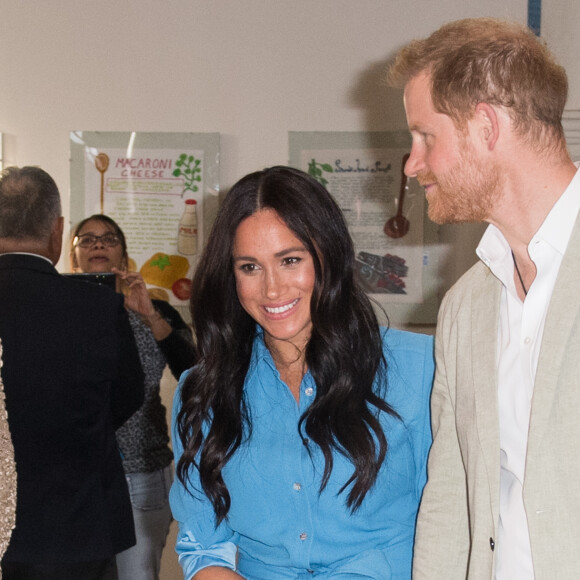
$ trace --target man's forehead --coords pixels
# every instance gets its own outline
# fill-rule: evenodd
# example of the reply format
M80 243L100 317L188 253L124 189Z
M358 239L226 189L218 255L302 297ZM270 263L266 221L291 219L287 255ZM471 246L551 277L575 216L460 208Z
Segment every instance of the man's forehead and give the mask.
M426 73L421 73L409 79L405 86L403 99L409 125L416 123L425 113L435 113L431 97L430 82L430 76Z

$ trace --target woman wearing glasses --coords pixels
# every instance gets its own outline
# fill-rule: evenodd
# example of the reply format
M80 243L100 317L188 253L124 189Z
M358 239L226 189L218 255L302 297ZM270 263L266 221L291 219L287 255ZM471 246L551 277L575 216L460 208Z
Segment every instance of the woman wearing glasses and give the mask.
M117 555L117 564L120 580L155 580L159 578L160 560L171 520L168 496L172 475L172 453L170 449L165 409L160 400L160 381L166 364L177 379L182 372L193 365L194 349L191 331L176 310L165 301L151 300L144 281L138 272L128 272L128 256L125 236L115 221L104 215L96 214L80 222L72 231L70 256L72 271L80 273L93 273L112 272L116 274L117 291L126 294L125 303L137 344L145 376L145 403L117 432L117 439L123 458L123 464L131 497L137 540L135 546Z

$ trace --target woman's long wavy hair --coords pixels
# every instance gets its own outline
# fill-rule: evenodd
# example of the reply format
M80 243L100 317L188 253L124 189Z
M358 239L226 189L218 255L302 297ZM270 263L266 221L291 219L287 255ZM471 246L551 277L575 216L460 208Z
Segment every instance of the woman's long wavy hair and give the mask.
M297 425L301 436L309 439L321 448L325 463L319 491L326 487L333 467L333 453L339 452L353 463L353 473L340 489L341 493L351 486L345 503L353 511L357 510L374 483L387 451L387 441L378 419L379 411L397 416L374 386L375 377L379 376L378 384L386 387L386 369L379 326L370 301L355 281L353 244L341 211L325 188L304 172L292 168L278 166L247 175L234 185L227 195L220 210L193 280L191 310L198 351L198 361L184 382L181 395L181 406L177 419L178 432L184 451L177 465L178 478L187 488L189 471L192 466L198 469L203 490L212 503L218 523L226 517L230 507L230 496L221 471L247 437L251 437L251 419L244 401L244 381L249 367L253 341L256 334L256 323L243 309L237 297L232 258L233 243L239 223L261 209L273 209L311 254L315 270L315 283L311 301L312 334L306 348L305 361L316 383L316 397Z

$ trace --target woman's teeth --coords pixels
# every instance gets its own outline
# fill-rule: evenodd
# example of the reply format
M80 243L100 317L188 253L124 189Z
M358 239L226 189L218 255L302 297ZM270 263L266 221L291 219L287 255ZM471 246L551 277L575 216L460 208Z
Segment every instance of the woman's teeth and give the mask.
M266 307L265 308L265 309L268 313L277 314L285 312L289 310L294 307L297 303L299 299L297 299L290 303L284 306L274 308Z

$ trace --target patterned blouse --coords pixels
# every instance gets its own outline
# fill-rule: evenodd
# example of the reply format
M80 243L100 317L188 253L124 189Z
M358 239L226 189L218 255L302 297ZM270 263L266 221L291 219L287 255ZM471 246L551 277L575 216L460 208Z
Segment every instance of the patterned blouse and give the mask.
M129 317L138 349L145 378L145 399L141 408L123 425L116 432L117 440L122 456L125 473L144 473L162 469L171 463L173 456L169 444L169 439L165 408L161 401L160 392L160 383L165 366L169 365L172 374L178 379L182 372L193 366L194 356L194 344L191 330L175 309L166 302L154 300L154 306L173 328L173 332L162 341L156 341L150 329L136 312L128 310Z

